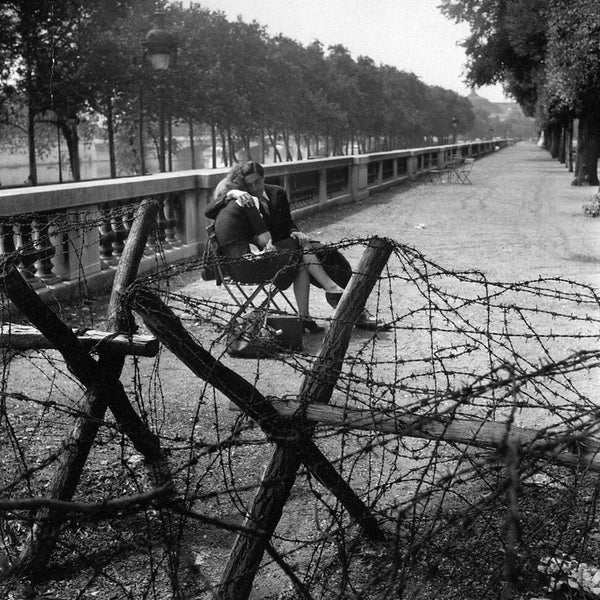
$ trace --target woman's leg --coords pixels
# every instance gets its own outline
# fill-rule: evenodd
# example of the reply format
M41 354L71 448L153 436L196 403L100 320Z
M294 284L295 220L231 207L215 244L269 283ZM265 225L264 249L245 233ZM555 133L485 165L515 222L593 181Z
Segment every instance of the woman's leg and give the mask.
M303 263L307 272L317 281L318 281L327 293L341 293L345 291L332 280L323 268L317 257L312 253L304 253L302 256Z
M293 283L294 294L298 308L299 315L301 318L310 319L309 305L310 276L306 269L300 268Z

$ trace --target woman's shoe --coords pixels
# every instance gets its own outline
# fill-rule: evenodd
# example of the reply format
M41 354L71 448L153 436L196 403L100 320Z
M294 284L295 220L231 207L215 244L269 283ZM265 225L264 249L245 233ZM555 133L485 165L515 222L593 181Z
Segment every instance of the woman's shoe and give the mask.
M356 328L361 329L373 331L388 331L391 329L391 325L389 323L385 323L379 320L375 317L366 309L361 313L355 325Z
M326 292L325 294L326 300L331 307L336 308L338 305L341 298L343 294L343 292Z
M308 331L308 333L313 334L319 333L325 331L324 327L318 325L314 320L310 319L301 319L302 330L303 332Z

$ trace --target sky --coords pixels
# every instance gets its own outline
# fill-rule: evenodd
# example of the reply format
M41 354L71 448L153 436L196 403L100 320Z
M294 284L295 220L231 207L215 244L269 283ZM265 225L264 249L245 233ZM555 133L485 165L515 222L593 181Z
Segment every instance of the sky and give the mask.
M463 73L466 62L466 55L458 43L467 37L469 30L466 24L456 24L446 19L437 7L440 0L187 0L211 10L223 12L228 20L236 20L239 15L246 22L256 21L266 27L269 35L274 36L280 33L305 45L319 39L326 50L329 45L341 44L349 50L353 58L368 56L376 63L394 66L398 69L415 73L424 83L450 89L467 96L471 91L464 83ZM508 101L500 86L489 86L475 91L492 102Z

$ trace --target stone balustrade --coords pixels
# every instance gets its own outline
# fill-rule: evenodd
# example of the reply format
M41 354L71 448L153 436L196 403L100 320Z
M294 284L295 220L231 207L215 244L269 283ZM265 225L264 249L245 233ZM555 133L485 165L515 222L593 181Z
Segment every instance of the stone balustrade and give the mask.
M206 239L204 209L218 181L224 177L228 169L206 169L145 176L0 190L0 255L15 255L22 274L41 295L62 299L80 293L82 286L87 293L95 293L110 286L130 228L137 204L144 198L157 198L161 204L155 230L148 240L146 254L140 266L141 273L200 254ZM478 157L511 144L515 140L493 140L360 155L344 156L265 165L266 181L287 188L294 216L347 202L364 200L376 192L406 180L414 180L431 168L443 167L452 155L461 152L463 156Z

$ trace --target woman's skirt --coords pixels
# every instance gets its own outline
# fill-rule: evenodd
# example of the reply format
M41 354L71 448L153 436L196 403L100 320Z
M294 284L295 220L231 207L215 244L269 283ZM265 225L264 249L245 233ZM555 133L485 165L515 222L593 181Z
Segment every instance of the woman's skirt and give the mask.
M241 283L263 283L272 280L276 287L283 290L288 289L295 279L302 260L302 253L296 240L288 238L275 243L276 252L266 252L256 255L247 254L235 261L228 264L227 269L233 279Z

